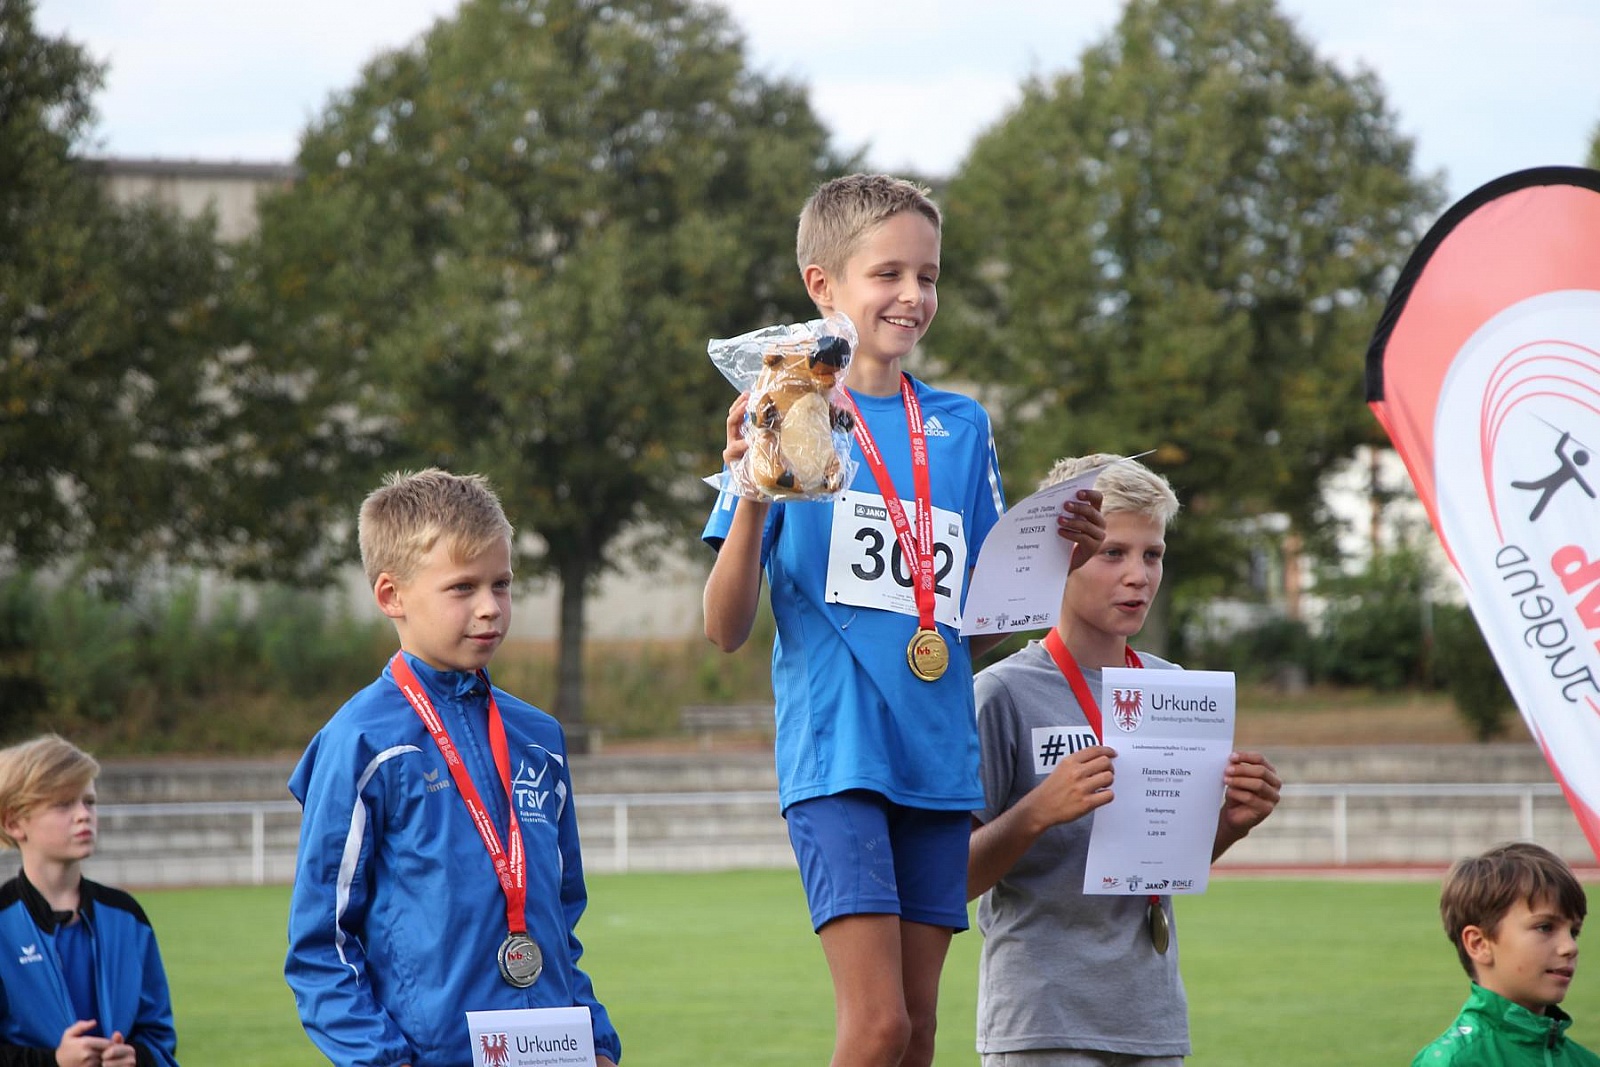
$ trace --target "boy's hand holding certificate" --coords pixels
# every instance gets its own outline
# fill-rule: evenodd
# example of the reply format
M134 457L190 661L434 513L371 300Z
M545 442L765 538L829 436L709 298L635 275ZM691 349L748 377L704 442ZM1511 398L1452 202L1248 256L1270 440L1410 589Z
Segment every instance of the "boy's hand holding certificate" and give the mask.
M1113 800L1094 812L1083 889L1085 895L1199 894L1206 890L1224 787L1224 773L1232 750L1235 718L1235 679L1232 672L1106 668L1102 673L1103 743L1115 749Z
M1074 548L1057 536L1056 522L1065 501L1075 500L1080 490L1093 489L1098 476L1115 462L1087 469L1071 478L1042 489L1009 508L985 538L971 578L960 627L963 636L1043 629L1055 623ZM1127 462L1137 456L1115 461Z
M1054 624L1073 549L1056 537L1056 519L1064 501L1076 499L1077 491L1091 488L1103 467L1099 467L1037 492L1007 509L984 541L972 578L960 626L963 636L1045 628Z

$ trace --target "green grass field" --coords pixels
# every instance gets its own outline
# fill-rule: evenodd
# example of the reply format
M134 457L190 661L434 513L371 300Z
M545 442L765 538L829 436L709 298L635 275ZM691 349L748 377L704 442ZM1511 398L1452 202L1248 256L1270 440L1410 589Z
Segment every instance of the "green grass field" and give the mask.
M1448 1024L1466 991L1466 980L1437 924L1435 883L1217 879L1206 896L1179 899L1178 913L1195 1048L1190 1067L1240 1067L1402 1064ZM808 927L797 875L788 871L591 877L591 907L579 932L587 948L586 964L623 1034L625 1057L639 1067L695 1067L732 1062L813 1067L826 1062L831 1046L831 995L820 950ZM172 984L184 1064L283 1067L322 1062L298 1026L293 1001L281 977L287 895L285 887L145 891L138 895L155 923ZM972 1065L978 939L976 931L957 936L943 977L939 1065ZM1600 1049L1600 965L1582 966L1565 1006L1578 1019L1571 1034L1587 1046Z

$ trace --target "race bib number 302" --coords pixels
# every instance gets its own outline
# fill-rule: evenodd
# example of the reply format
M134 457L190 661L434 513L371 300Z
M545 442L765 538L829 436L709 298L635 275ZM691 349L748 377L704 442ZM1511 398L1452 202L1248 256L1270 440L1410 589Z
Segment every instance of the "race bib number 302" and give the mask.
M826 581L827 602L875 608L917 617L913 572L914 561L906 559L881 496L848 490L834 505ZM935 616L938 621L959 629L961 596L967 571L967 548L960 514L935 507L932 514L935 539L933 558L936 597ZM915 529L915 501L901 501L907 517Z

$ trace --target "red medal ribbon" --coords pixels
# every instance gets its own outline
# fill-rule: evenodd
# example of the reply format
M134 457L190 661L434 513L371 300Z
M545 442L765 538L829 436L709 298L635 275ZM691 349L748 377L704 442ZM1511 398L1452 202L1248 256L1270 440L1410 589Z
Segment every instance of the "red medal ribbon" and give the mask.
M389 664L396 683L422 721L444 758L490 857L506 899L508 931L512 934L525 934L526 860L513 794L509 762L509 751L504 724L491 688L488 697L489 740L496 766L507 794L510 849L505 848L473 781L430 698L401 653L397 652ZM478 676L489 688L488 678L480 670Z
M1085 717L1098 742L1103 744L1103 715L1095 698L1089 689L1085 676L1056 628L1052 627L1042 642L1045 648L1070 686L1082 709ZM1130 646L1125 645L1124 657L1126 666L1130 668L1142 668L1142 660ZM1148 900L1151 905L1159 906L1160 898L1159 894L1150 894Z
M909 430L916 511L916 530L914 535L883 458L849 389L842 389L841 394L854 419L854 434L883 499L907 565L911 568L920 629L935 630L935 574L933 545L934 539L928 454L920 405L908 375L901 374L900 388Z
M1095 698L1089 689L1081 669L1061 638L1057 629L1053 627L1047 634L1042 643L1071 687L1098 742L1103 744L1103 716ZM1125 666L1132 668L1142 668L1142 662L1136 652L1130 647L1125 645Z

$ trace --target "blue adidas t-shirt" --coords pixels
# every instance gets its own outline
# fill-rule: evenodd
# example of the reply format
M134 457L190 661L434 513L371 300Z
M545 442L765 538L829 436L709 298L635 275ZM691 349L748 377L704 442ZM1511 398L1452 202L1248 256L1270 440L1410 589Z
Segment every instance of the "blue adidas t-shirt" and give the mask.
M776 757L781 805L858 788L872 790L902 805L937 810L973 810L982 804L969 646L957 630L968 577L982 543L1005 507L989 417L976 400L913 381L925 424L935 528L940 631L950 650L949 668L937 682L922 681L909 670L906 648L918 628L909 567L903 559L874 477L852 440L856 470L844 501L777 503L770 508L761 551L778 629L773 651L773 684L776 706ZM901 397L854 396L915 529L909 431ZM721 495L702 536L719 548L731 525L736 497Z

